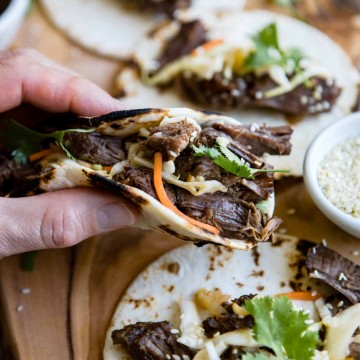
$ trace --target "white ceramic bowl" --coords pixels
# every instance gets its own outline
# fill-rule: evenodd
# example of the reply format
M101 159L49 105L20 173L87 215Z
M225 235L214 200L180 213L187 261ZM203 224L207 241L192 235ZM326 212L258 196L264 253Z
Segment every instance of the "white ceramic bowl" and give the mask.
M305 184L310 195L317 206L331 221L350 234L360 239L360 219L357 219L343 212L336 207L326 198L321 189L318 182L317 175L318 168L324 157L338 144L352 137L360 137L360 111L347 116L339 121L334 123L319 134L312 142L306 154L304 162L304 178Z
M2 14L0 14L0 50L6 49L11 43L14 39L22 23L29 6L30 0L11 0L8 6Z

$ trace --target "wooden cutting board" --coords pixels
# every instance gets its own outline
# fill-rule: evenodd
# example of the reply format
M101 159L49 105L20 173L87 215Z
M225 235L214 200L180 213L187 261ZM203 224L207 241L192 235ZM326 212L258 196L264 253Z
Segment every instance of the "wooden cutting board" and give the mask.
M105 333L115 307L122 293L138 273L149 263L168 250L183 244L180 240L161 234L133 229L126 229L105 236L93 238L72 249L43 251L38 254L34 271L29 273L21 271L19 265L19 255L0 260L0 325L2 330L0 334L0 359L51 360L72 360L101 359ZM293 179L277 183L277 197L276 214L285 220L280 231L315 241L327 240L328 245L354 261L360 264L360 256L356 256L354 251L360 250L360 242L352 237L347 235L324 217L317 209L307 194L301 179ZM110 91L113 77L118 67L118 63L85 52L69 42L54 29L45 19L35 6L28 17L15 45L34 47L56 60L72 68ZM349 52L355 61L360 59L360 36L353 26L358 26L355 20L348 21L332 19L330 27L328 18L322 17L319 21L320 26L340 42ZM261 3L255 1L251 4Z

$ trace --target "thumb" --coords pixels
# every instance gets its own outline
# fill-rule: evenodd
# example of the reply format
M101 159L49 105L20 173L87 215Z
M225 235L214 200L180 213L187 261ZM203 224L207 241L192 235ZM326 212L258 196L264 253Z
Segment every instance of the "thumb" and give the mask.
M121 197L105 192L92 189L85 189L81 188L58 191L25 198L0 198L0 226L2 230L0 234L0 257L33 250L49 248L60 248L74 245L87 238L97 234L132 225L136 220L138 213L134 207Z

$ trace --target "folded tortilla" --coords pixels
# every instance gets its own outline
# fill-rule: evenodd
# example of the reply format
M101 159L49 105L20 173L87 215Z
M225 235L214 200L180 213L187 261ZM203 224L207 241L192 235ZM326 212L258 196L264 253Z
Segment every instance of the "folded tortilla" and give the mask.
M23 170L23 177L20 169L16 169L12 177L0 182L9 184L11 196L21 196L73 187L86 186L101 187L125 196L141 209L141 217L136 226L146 229L153 229L168 233L185 240L201 243L210 242L237 249L248 250L258 243L271 240L272 234L281 223L280 219L273 217L274 199L273 174L267 171L272 168L259 157L265 152L280 154L288 154L292 148L289 141L292 131L290 127L270 128L265 126L256 128L241 126L235 119L218 114L182 108L168 109L146 109L121 111L94 118L64 118L56 124L50 121L45 123L48 133L59 129L68 129L59 145L53 140L50 146L54 152L34 164L27 165ZM234 167L234 160L226 160L226 156L239 156L240 164L246 171L249 165L253 168L254 176L235 175L204 155L197 157L194 153L195 144L199 149L204 146L217 152L220 145L227 150L222 160ZM168 198L187 218L176 213L160 197L154 186L154 153L163 154L162 180ZM27 140L16 137L12 141L21 145ZM215 232L199 225L205 223L211 225ZM11 151L18 148L14 145ZM191 219L201 223L194 223Z

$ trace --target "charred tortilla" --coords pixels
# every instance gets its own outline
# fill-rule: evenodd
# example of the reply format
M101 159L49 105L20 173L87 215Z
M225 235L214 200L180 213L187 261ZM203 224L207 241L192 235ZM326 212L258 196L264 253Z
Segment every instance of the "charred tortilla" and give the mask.
M281 112L301 114L294 123L293 152L289 158L275 158L275 166L281 168L290 168L293 175L302 175L302 165L305 152L312 139L321 129L350 112L357 99L359 77L349 58L339 46L318 30L302 22L280 15L264 11L251 11L238 14L229 14L218 17L205 14L196 20L190 17L187 21L181 36L177 32L180 24L160 27L157 33L139 45L134 58L144 73L152 79L160 76L166 79L169 73L183 67L185 69L189 59L194 72L185 70L174 79L174 86L159 89L145 85L140 80L136 69L129 67L123 69L118 78L118 86L127 97L127 101L132 104L167 104L172 107L183 103L189 106L206 102L210 109L226 109L228 114L242 119L243 123L251 124L258 121L259 116L276 125L289 124L289 117ZM297 48L313 63L318 65L316 72L320 74L320 68L329 75L314 76L312 85L307 82L288 93L266 99L263 90L279 90L279 86L268 76L263 75L255 79L252 73L240 79L233 77L225 80L218 72L211 79L199 80L199 75L194 79L194 73L212 69L213 65L218 63L218 51L235 45L243 48L252 47L251 36L273 23L277 25L279 43L283 49ZM192 56L192 52L202 55L210 41L213 58L206 66L197 63L197 57ZM180 59L187 56L188 60L177 62L169 55L180 54ZM164 57L167 42L173 49ZM252 90L245 96L241 93L244 87ZM217 39L225 42L216 45ZM251 107L243 108L241 102ZM157 67L165 65L159 72ZM166 74L162 73L167 66ZM216 44L211 44L212 39Z
M305 321L309 324L319 323L321 319L326 328L322 330L322 339L326 338L325 347L319 339L318 348L320 358L343 360L349 354L355 358L359 345L356 339L356 329L360 326L359 301L349 301L352 296L345 297L331 288L314 279L321 278L314 271L314 266L320 271L328 274L327 282L342 292L347 288L344 280L340 289L338 275L342 273L349 275L350 282L359 282L357 275L360 267L352 263L326 247L293 237L279 235L273 244L266 244L255 251L244 253L208 246L201 249L194 249L188 246L178 248L162 256L140 273L123 295L114 314L107 334L104 355L104 360L127 359L152 359L163 360L167 359L166 355L183 358L201 360L212 358L225 360L232 359L240 359L252 349L260 355L262 350L256 349L264 338L253 339L251 335L260 318L243 310L245 302L264 296L274 296L280 294L306 294L311 301L294 301L297 308L303 308L310 312L310 320ZM287 317L286 309L282 309L278 324L274 326L276 333L266 335L282 338L286 332L292 333L297 326L294 313L287 329L279 328L279 323ZM302 333L292 337L290 343L283 343L288 349L300 343L298 337L308 336ZM320 269L327 260L328 253L332 254L332 270ZM292 357L283 357L294 359L317 358L301 354L301 346ZM262 315L262 323L257 327L267 327L267 322ZM265 350L261 359L271 358ZM354 286L350 286L354 295L357 291Z
M48 191L81 186L93 186L105 188L125 196L142 210L142 217L136 225L145 229L156 229L189 241L200 243L212 242L236 249L250 249L259 242L269 241L282 221L273 215L274 200L273 169L260 158L263 153L288 155L291 149L290 138L292 129L288 126L270 128L265 125L258 127L242 126L234 119L222 115L182 108L169 109L146 109L121 111L94 118L67 118L57 122L46 122L41 133L34 133L10 122L2 137L16 159L10 160L4 158L0 167L1 193L13 196L31 195ZM19 166L18 162L26 162L25 150L39 150L43 147L50 153L37 161Z
M41 0L41 4L52 22L70 38L80 45L96 53L111 57L120 59L127 58L134 50L136 46L146 34L150 31L153 26L154 16L164 12L170 14L178 5L182 8L189 4L193 7L199 10L210 7L225 10L229 8L234 9L242 9L245 0L218 0L215 2L208 2L208 0L192 0L191 5L189 0L169 1L165 0L162 2L171 3L173 6L161 6L159 1L147 0L140 0L136 1L138 7L132 8L134 4L130 1L131 7L127 8L129 1L125 0ZM156 4L151 7L152 3Z

